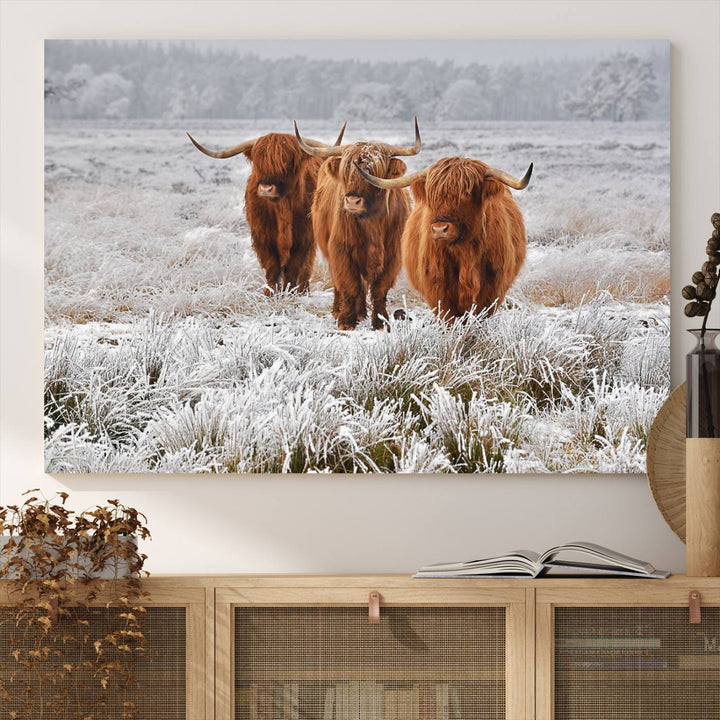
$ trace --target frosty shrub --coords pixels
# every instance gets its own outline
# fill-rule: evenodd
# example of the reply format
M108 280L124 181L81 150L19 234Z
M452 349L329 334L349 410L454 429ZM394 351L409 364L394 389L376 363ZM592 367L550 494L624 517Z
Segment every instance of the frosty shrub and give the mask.
M609 435L618 435L624 432L641 442L641 447L646 444L651 426L658 412L667 398L669 389L658 389L651 387L643 387L634 383L626 383L619 382L614 385L611 393L608 393L605 403L607 408L607 431Z
M666 251L650 252L644 249L626 248L622 239L609 233L601 237L581 238L566 244L530 248L528 260L519 279L519 285L527 298L546 305L574 305L608 293L613 297L622 297L629 301L645 303L660 301L669 294L670 282L668 271L669 255Z
M45 375L45 426L47 434L58 426L69 425L82 426L86 432L97 438L102 437L112 442L118 441L126 435L147 422L152 402L148 398L146 380L138 375L136 366L121 355L109 352L101 345L80 347L70 339L61 339L56 341L48 353Z
M629 338L622 344L619 371L619 377L623 380L636 383L644 388L651 389L667 390L669 386L670 370L670 339L666 327L651 326L647 331Z
M587 337L574 331L568 322L568 318L532 312L528 305L514 311L495 314L488 322L486 335L478 340L476 350L485 356L485 362L493 365L492 382L494 387L484 387L486 392L510 400L520 397L532 399L538 407L546 406L560 398L563 386L583 387L586 383L588 348Z
M600 448L597 457L597 464L598 472L611 474L634 473L645 473L646 461L643 442L632 437L628 430L624 429L618 437L612 434L599 439Z
M522 407L515 407L506 402L494 403L473 395L467 402L436 385L430 394L425 394L421 400L421 410L426 422L426 436L434 437L453 468L459 472L503 472L505 453L517 445L522 423L529 418Z
M73 423L62 426L46 437L45 463L52 473L86 473L91 474L114 473L137 473L146 472L152 468L148 455L133 441L117 446L110 442L108 437L95 437L86 431L84 427ZM200 463L195 462L192 467L203 467Z
M428 441L416 435L412 435L408 438L403 438L400 449L400 455L395 464L394 471L398 473L412 474L417 473L445 473L453 470L450 460Z

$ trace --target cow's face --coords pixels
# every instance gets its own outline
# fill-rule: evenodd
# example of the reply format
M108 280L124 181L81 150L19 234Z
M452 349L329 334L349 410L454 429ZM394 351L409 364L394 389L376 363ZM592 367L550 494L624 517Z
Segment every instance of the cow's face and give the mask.
M412 191L417 203L423 203L428 208L429 224L426 231L434 242L449 245L460 243L474 233L475 225L482 214L481 210L484 198L490 193L502 190L502 186L492 180L483 180L487 166L480 162L458 158L444 158L430 168L426 176L412 183Z
M358 218L369 217L385 210L386 191L373 186L362 177L356 167L356 163L369 173L377 177L388 178L400 177L406 172L406 165L402 160L392 157L391 149L383 143L366 143L360 142L345 148L341 156L329 158L326 162L326 169L340 184L343 190L341 211Z
M245 151L245 155L253 163L253 170L247 184L256 187L256 194L269 202L275 202L283 198L293 189L301 163L305 162L309 159L301 150L295 138L289 135L272 133L257 139L253 147Z

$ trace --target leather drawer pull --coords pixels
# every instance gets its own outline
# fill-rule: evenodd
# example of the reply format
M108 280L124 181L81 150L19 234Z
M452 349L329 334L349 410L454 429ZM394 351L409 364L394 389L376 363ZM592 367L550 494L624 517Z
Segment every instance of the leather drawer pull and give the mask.
M693 624L697 624L701 623L701 597L699 592L695 590L692 590L689 595L689 623Z
M376 591L371 591L368 600L368 621L371 623L380 623L380 594Z

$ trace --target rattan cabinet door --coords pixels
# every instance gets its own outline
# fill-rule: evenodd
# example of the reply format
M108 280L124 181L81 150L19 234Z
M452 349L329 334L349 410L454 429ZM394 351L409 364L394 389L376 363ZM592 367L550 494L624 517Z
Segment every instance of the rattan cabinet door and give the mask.
M707 720L720 717L720 608L705 608L701 625L689 624L687 608L657 607L615 607L611 608L556 608L555 614L554 696L556 720L629 720L641 719L664 720Z
M410 720L502 720L527 718L523 697L508 682L510 668L517 667L515 687L522 685L525 667L524 640L524 630L511 640L517 628L524 628L516 613L525 610L524 602L513 607L502 603L454 606L449 596L447 606L423 605L421 595L410 605L382 605L378 624L369 622L367 605L297 604L297 591L293 591L295 605L270 605L241 602L218 608L227 621L216 622L216 639L227 632L232 641L227 660L230 670L226 691L220 689L216 720ZM219 667L216 676L222 686L228 670Z
M205 616L206 594L205 589L156 587L154 583L146 582L151 597L143 601L144 612L135 611L141 618L141 631L145 638L142 652L135 653L127 665L127 657L109 647L106 662L122 661L122 667L106 683L97 671L95 642L124 629L125 620L98 600L98 606L64 608L55 621L56 625L43 642L42 635L27 632L24 625L15 623L15 609L9 605L0 606L0 712L2 716L22 720L35 720L46 717L56 720L118 720L124 716L147 720L205 720L207 699ZM33 667L29 670L12 655L17 651L21 662L26 650L35 653Z
M86 658L92 660L95 652L91 641L83 641L83 635L100 638L123 629L123 621L116 613L105 608L69 608L69 616L62 616L57 620L58 633L52 633L40 649L36 650L36 638L18 631L12 610L0 609L0 685L3 691L0 707L6 717L33 720L42 713L65 720L88 717L111 720L127 710L125 703L133 703L138 707L137 716L151 720L185 720L185 699L186 627L185 608L152 608L146 610L141 627L146 640L143 652L132 659L126 671L132 682L121 676L104 685L91 667L86 671L63 672L63 664L75 668L81 667ZM12 653L18 651L42 653L34 667L29 671L13 660ZM108 661L115 661L115 653L111 653ZM26 702L28 695L34 700L30 703Z
M420 718L424 720L450 718L501 720L505 719L505 608L387 608L376 625L369 623L366 609L330 608L235 608L235 720L286 718L321 718L328 720L351 718Z
M718 588L702 591L706 599L700 624L689 623L688 588L668 589L668 602L662 603L662 597L648 598L653 603L643 604L643 594L653 593L662 596L663 592L629 586L625 592L614 590L603 600L602 585L591 591L595 601L582 602L582 596L575 597L572 603L556 598L554 603L538 605L538 720L720 720L720 609L717 602Z

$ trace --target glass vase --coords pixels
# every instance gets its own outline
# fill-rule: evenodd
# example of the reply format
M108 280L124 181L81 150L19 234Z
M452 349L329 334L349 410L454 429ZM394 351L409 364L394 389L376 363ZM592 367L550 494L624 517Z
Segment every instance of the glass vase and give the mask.
M696 347L687 355L686 402L687 408L686 453L686 575L693 577L720 577L720 351L714 343L720 330L707 328L704 334L699 330L691 330L697 341Z
M687 355L686 366L686 398L687 418L686 437L691 438L720 438L720 351L715 343L720 330L716 329L705 329L704 337L699 329L689 331L696 338L696 347Z

